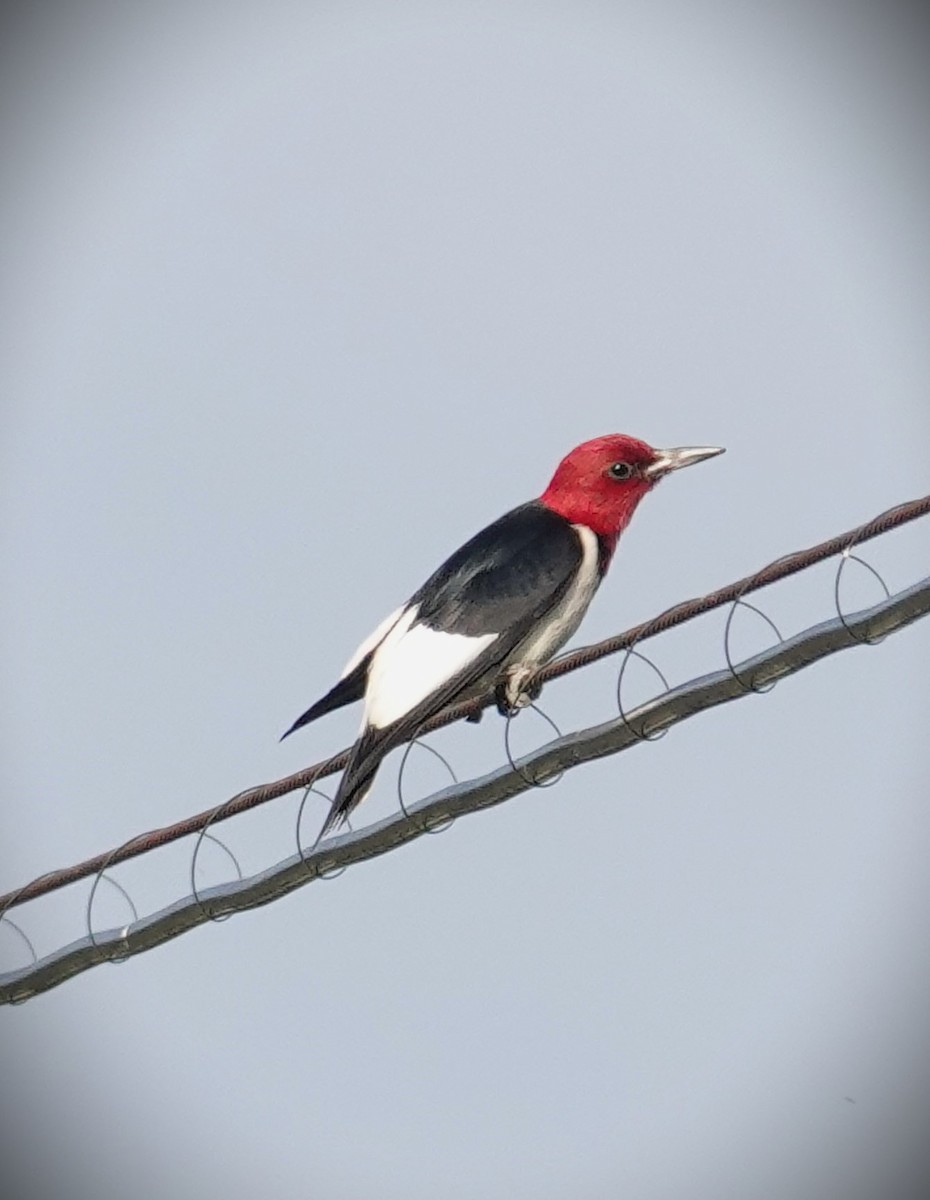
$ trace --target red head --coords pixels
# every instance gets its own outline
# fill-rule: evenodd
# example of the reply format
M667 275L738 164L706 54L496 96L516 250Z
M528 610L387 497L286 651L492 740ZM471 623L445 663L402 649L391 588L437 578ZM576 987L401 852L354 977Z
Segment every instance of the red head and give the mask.
M541 498L542 503L574 524L585 525L603 537L616 539L629 522L640 500L661 479L671 471L722 453L723 449L714 447L693 447L659 450L638 439L619 434L612 434L593 439L577 446L561 461Z

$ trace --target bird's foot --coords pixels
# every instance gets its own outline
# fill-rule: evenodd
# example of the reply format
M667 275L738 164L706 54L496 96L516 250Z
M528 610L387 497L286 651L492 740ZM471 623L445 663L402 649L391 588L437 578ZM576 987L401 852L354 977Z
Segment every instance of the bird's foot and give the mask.
M495 698L498 710L502 716L511 717L524 708L530 705L540 695L542 688L541 682L537 681L535 668L522 664L515 664L507 669L502 679L495 688Z

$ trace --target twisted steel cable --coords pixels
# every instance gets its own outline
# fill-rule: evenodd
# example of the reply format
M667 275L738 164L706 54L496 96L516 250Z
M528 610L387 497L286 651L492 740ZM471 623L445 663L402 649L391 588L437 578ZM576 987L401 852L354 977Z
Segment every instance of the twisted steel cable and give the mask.
M103 854L47 874L0 898L0 920L9 923L30 948L34 961L26 968L0 975L0 1003L21 1001L96 963L121 959L174 937L192 927L267 902L316 878L328 877L355 862L381 854L414 837L443 828L459 816L501 802L529 788L548 785L560 773L589 760L659 736L672 725L714 705L768 689L779 679L839 650L879 640L930 611L930 578L892 596L879 575L887 599L871 608L851 615L841 612L838 581L849 559L855 559L875 575L874 569L851 551L862 543L930 512L930 495L899 506L850 531L766 565L760 571L710 593L682 603L625 632L560 657L538 673L542 683L625 649L620 676L631 656L643 657L638 647L645 640L723 605L732 605L725 636L726 669L668 690L629 713L618 700L619 717L602 725L557 737L529 755L513 760L506 742L507 765L480 779L455 784L375 824L331 838L306 850L301 847L299 818L305 801L319 780L338 771L347 762L347 749L283 779L248 789L220 804L169 826L142 834ZM189 835L198 834L198 850L214 824L298 789L305 792L298 818L296 855L255 876L243 878L234 857L239 879L219 887L198 889L194 881L191 897L115 931L93 933L90 916L95 889L110 867ZM730 618L747 595L837 554L841 555L833 589L837 617L784 640L764 612L752 606L780 638L772 648L736 665L729 649ZM28 937L6 914L14 907L92 875L94 880L87 909L88 936L38 961ZM417 736L480 712L494 701L491 693L476 701L449 707L426 724ZM190 869L194 880L196 854Z

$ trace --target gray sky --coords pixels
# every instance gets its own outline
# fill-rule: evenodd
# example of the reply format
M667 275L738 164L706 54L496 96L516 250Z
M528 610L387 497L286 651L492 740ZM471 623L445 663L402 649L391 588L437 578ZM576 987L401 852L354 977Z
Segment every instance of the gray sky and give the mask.
M314 761L351 738L358 713L343 711L279 746L277 735L328 686L357 642L467 535L543 488L558 457L583 438L619 430L662 444L723 443L729 454L672 480L643 503L580 635L589 642L927 491L930 281L927 38L905 5L199 3L119 6L80 1L7 15L3 44L2 382L3 714L2 890ZM856 649L645 745L261 910L195 932L118 968L100 967L1 1017L4 1158L24 1197L544 1198L897 1197L916 1173L930 1090L926 779L930 628L919 624L875 649ZM608 663L547 688L543 704L565 730L610 717L617 663ZM294 798L221 830L249 873L293 852ZM653 643L672 683L722 665L722 614ZM760 601L788 634L832 615L832 567L774 589ZM144 911L185 894L189 844L116 873ZM81 934L86 885L18 915L43 953ZM926 573L927 525L885 539L866 554L895 589ZM438 736L462 777L503 761L499 721ZM379 818L394 805L395 755L360 815ZM740 655L767 645L767 629L747 616L733 633ZM97 929L126 921L118 895L99 890ZM409 777L422 794L446 781L424 753ZM876 582L849 572L849 608L880 598ZM22 962L15 937L0 928L0 970ZM227 879L229 862L206 853L203 883ZM525 716L514 731L527 747L546 732ZM630 698L654 687L645 669Z

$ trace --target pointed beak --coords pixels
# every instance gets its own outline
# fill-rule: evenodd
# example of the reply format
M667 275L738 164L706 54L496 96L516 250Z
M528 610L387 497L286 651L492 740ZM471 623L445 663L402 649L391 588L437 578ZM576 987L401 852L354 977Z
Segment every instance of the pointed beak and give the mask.
M681 447L657 451L653 462L644 469L643 473L648 479L657 480L671 472L683 468L724 453L724 448L718 447Z

